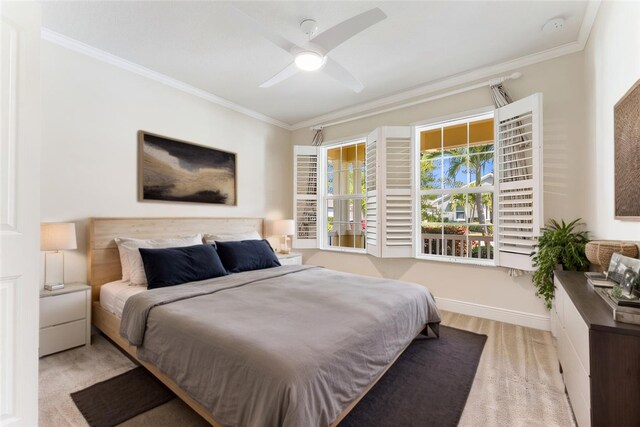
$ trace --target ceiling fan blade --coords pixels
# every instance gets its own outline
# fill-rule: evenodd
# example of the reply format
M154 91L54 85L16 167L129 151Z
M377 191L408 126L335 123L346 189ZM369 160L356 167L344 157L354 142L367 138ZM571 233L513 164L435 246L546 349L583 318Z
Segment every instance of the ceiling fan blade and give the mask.
M386 18L387 16L380 8L374 8L346 20L321 33L310 41L318 45L328 52L352 37Z
M237 18L237 22L249 31L259 34L277 46L286 51L290 52L292 48L297 47L295 44L269 29L249 15L234 7L231 7L232 14Z
M338 63L327 56L326 62L322 70L328 75L353 90L354 92L359 93L363 90L363 84L357 79L347 70Z
M267 88L279 83L296 74L299 70L295 63L291 63L285 68L274 76L260 85L261 88Z

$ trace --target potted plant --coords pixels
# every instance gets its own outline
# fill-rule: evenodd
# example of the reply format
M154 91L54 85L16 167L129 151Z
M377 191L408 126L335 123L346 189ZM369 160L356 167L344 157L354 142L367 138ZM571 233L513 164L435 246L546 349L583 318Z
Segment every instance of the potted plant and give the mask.
M560 223L552 219L542 230L542 234L538 240L537 246L538 250L533 257L534 264L537 268L533 275L533 282L537 290L536 295L544 299L546 307L550 309L554 294L553 274L557 266L561 266L562 269L572 271L586 271L589 265L585 253L585 246L588 241L588 231L575 230L583 225L579 218L567 224L563 219Z

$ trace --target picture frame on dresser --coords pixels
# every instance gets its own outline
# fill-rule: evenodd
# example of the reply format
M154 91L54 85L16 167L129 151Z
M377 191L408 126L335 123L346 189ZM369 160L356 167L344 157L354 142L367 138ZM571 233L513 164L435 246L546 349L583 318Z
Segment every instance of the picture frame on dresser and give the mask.
M607 275L610 279L617 283L621 290L628 297L636 299L640 296L640 259L631 258L615 252L612 256Z

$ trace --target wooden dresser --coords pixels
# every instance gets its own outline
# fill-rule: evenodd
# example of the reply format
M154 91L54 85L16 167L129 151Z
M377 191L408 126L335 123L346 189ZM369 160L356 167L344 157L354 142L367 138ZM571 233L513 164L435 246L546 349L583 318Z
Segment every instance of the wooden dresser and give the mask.
M552 332L557 339L557 345L560 367L568 395L579 427L592 426L640 426L640 326L613 321L612 309L591 288L582 272L561 272L555 275L556 295L551 316Z

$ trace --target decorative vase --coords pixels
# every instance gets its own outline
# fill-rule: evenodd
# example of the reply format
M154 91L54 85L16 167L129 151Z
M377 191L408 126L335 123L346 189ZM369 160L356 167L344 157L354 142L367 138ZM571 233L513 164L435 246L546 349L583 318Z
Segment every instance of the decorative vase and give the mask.
M586 256L590 263L596 266L600 271L604 271L608 270L612 255L615 253L619 253L625 256L635 258L638 256L638 247L634 242L620 241L591 241L586 244L585 251Z

